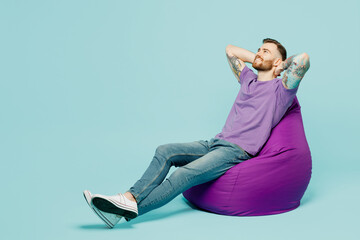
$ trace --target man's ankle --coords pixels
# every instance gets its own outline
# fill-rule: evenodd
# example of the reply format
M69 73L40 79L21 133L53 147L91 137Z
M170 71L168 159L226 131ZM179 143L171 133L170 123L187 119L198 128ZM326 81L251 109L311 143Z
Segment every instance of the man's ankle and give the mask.
M124 196L128 199L132 201L137 202L135 198L130 192L126 192L125 194L124 192Z

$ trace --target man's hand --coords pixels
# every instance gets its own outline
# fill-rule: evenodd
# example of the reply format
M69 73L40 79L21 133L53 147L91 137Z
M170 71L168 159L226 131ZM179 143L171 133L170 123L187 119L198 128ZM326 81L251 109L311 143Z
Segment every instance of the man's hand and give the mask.
M284 61L283 61L276 67L278 68L276 68L274 73L276 77L280 76L281 72L284 71Z

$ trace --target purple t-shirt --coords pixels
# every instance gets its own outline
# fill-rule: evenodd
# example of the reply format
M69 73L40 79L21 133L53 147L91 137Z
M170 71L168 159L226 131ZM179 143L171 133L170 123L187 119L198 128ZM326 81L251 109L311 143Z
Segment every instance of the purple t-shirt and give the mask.
M287 89L283 86L281 77L268 81L257 81L257 75L250 69L246 65L240 75L240 90L231 109L221 133L217 134L214 138L222 139L235 144L239 146L247 152L253 155L257 154L270 136L271 131L279 122L291 104L296 94L298 87L291 89Z

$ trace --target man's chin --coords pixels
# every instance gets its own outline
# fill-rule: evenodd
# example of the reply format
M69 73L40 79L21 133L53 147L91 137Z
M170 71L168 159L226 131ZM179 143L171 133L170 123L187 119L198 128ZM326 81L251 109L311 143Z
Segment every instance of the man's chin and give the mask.
M263 70L262 69L259 65L255 64L252 64L252 67L255 69L259 71L259 70Z
M260 66L256 64L252 64L252 67L258 71L270 71L271 69L271 67L261 66Z

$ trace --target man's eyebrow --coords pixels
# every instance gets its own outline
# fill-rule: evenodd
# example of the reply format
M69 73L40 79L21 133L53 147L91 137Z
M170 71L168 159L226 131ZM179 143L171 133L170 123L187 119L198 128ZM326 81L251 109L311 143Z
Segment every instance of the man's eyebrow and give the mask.
M262 49L267 50L271 53L271 51L269 49L265 48ZM258 52L260 49L259 47Z
M265 50L269 50L267 51L271 52L269 49L265 48L263 49Z

